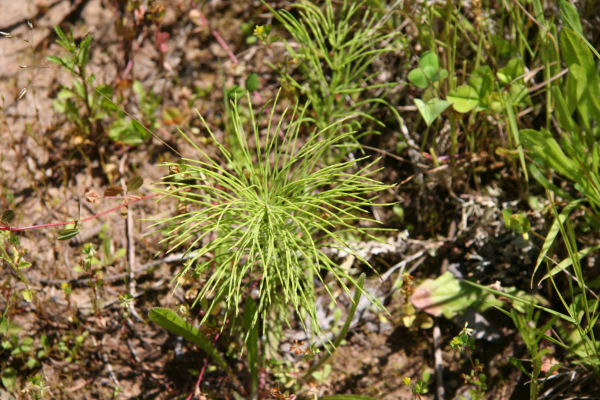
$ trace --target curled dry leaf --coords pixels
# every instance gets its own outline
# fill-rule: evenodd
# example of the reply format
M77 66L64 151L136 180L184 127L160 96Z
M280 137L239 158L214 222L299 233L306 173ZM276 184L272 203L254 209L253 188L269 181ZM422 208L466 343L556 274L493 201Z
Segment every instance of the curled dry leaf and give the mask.
M85 198L87 202L94 204L98 202L100 198L100 197L92 188L85 193Z
M18 95L17 100L17 101L22 99L27 93L27 87L25 87L21 89Z
M114 185L109 187L104 191L104 197L110 197L117 196L121 195L123 191L121 187L119 186Z
M130 193L135 191L141 187L143 183L143 179L139 176L135 176L128 182L127 187L127 192Z

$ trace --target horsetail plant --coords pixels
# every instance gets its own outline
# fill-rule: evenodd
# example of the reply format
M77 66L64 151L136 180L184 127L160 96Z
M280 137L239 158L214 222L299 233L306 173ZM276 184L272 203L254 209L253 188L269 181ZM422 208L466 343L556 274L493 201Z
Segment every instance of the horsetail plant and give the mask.
M300 134L312 123L303 116L307 106L286 109L277 122L273 104L267 123L266 132L261 132L251 104L249 110L252 132L248 135L240 117L240 103L233 101L231 109L232 124L239 149L234 159L231 151L219 142L200 114L200 118L220 153L224 164L210 157L186 135L182 133L198 153L198 159L184 158L178 163L168 163L171 173L163 179L161 192L164 198L173 198L186 205L187 210L176 216L159 219L156 223L166 226L164 240L170 247L170 251L184 247L190 256L177 276L177 284L184 282L192 274L203 281L196 300L208 305L202 324L219 303L224 305L224 320L240 313L241 306L250 299L256 303L251 316L252 327L262 326L263 333L268 332L269 316L275 310L289 324L289 313L295 309L303 326L319 336L323 334L317 319L315 300L315 285L319 280L332 298L332 293L324 281L324 272L329 273L348 294L357 281L350 273L325 254L324 247L342 249L368 265L366 261L353 251L345 238L348 234L372 236L364 225L375 223L365 211L373 202L373 195L390 187L372 178L374 161L365 163L365 158L322 166L323 152L347 140L354 132L344 131L335 136L328 133L344 121L339 121L321 130L314 129L305 140ZM374 298L370 297L373 302L382 307ZM259 115L266 115L263 109Z
M339 123L335 129L331 129L329 125L340 118L352 124L354 130L360 130L364 122L370 121L383 127L383 123L373 116L372 110L375 106L382 105L388 108L396 118L401 119L395 110L383 97L382 92L375 96L368 94L370 90L387 90L397 83L375 83L377 72L372 72L375 61L380 57L396 50L393 40L399 36L397 32L386 33L384 27L398 2L390 5L384 15L371 11L366 1L351 1L345 0L336 8L331 0L327 0L322 7L310 1L300 1L292 5L298 17L286 10L277 11L263 1L265 6L290 34L295 43L283 40L287 52L292 61L292 65L296 65L302 77L299 81L283 68L273 67L282 70L282 80L310 100L310 112L314 113L317 126L332 135L349 128Z

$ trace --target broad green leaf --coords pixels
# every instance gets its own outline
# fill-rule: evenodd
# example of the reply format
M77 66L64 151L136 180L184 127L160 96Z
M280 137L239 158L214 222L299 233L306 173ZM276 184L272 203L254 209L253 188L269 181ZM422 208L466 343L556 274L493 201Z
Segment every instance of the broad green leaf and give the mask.
M143 126L136 121L125 118L116 120L109 128L108 133L110 139L116 142L121 142L130 145L138 145L144 143L149 138L150 134L145 130Z
M472 74L469 80L469 85L477 91L480 104L488 104L488 95L492 92L493 86L493 82L494 76L492 72L490 67L486 65L478 67Z
M510 230L519 234L527 234L530 230L531 226L529 221L525 213L521 212L515 214L509 209L503 209L502 213L505 225Z
M538 131L530 129L525 129L520 131L520 135L524 146L531 151L532 158L544 165L553 169L561 175L574 181L577 181L575 173L580 170L579 165L568 157L564 152L561 147L551 134L544 129Z
M569 2L565 0L559 0L559 10L561 19L564 24L573 30L580 35L583 35L583 32L578 13L575 7Z
M559 5L560 15L564 25L570 29L585 43L588 48L596 57L596 58L600 59L600 54L590 42L583 36L583 32L579 16L576 9L566 0L559 0Z
M419 67L425 74L428 80L431 81L437 80L439 69L438 58L436 54L432 51L428 51L424 53L419 62Z
M588 112L584 114L582 112L582 118L586 118L585 121L591 124L593 120L594 121L600 121L600 75L597 73L590 75L588 83L587 90L583 95L587 94L587 98L589 101L585 103L588 108Z
M13 335L19 333L21 329L18 325L10 321L8 318L0 317L0 334L5 335Z
M196 328L185 321L170 309L156 307L149 310L149 318L154 322L170 332L177 335L181 336L186 339L195 344L212 357L215 362L221 367L231 376L235 376L229 366L221 356L208 338Z
M75 92L67 88L61 88L57 94L57 96L56 98L60 100L68 99L73 97L76 96Z
M439 74L438 78L439 80L443 80L447 78L448 76L448 71L445 69L443 68L439 70Z
M253 92L257 90L258 90L259 86L258 76L256 73L252 73L250 74L249 74L245 81L245 87L249 92Z
M78 65L82 66L86 66L89 60L89 51L91 42L93 38L90 34L81 42L78 56Z
M118 111L119 109L117 105L112 102L112 99L114 91L110 85L104 84L100 84L95 89L96 101L103 110L108 111Z
M123 257L126 253L126 249L124 248L119 248L115 253L113 257L113 260L117 260Z
M409 72L408 77L409 81L418 87L424 89L431 83L443 78L439 67L437 55L434 52L428 51L424 53L419 61L419 66ZM447 71L445 75L447 76Z
M33 295L32 291L30 289L26 289L21 292L22 296L25 301L30 302L32 301Z
M500 81L504 84L509 84L518 77L522 76L524 73L524 69L521 60L517 58L513 58L508 61L506 66L502 68L497 72L497 76Z
M145 98L146 94L146 92L143 85L140 81L136 80L133 81L132 88L133 92L137 94L140 98Z
M420 69L416 68L416 69L411 70L408 75L408 80L416 86L422 89L424 89L428 86L429 82L424 72Z
M414 306L432 315L437 316L443 315L450 320L455 314L460 313L470 306L472 306L480 310L484 310L492 306L501 306L502 302L474 287L466 284L462 281L454 277L451 272L447 272L435 279L426 279L416 288L411 300Z
M72 229L64 229L58 232L57 240L68 240L74 237L79 233L79 229L75 228L70 228Z
M560 32L559 36L559 40L562 57L569 68L572 64L577 64L584 68L588 77L593 74L597 74L595 67L593 56L586 44L583 38L578 35L575 31L567 27L563 27Z
M72 81L73 85L74 91L78 97L82 98L80 99L85 99L85 90L84 86L81 81L77 80L79 79L75 79Z
M563 95L562 91L557 87L552 88L553 97L556 103L555 108L555 114L559 124L562 129L566 131L574 131L576 124L571 115L572 113L569 112L570 106L567 99Z
M509 96L511 104L518 105L523 102L523 100L528 96L528 91L525 85L521 83L514 83L510 85L509 92Z
M17 370L12 367L7 367L3 370L1 378L2 383L6 389L10 392L13 392L15 387L16 380L17 374Z
M496 113L501 113L504 109L504 104L502 94L497 92L491 92L487 98L487 103L489 107L490 110Z
M581 100L588 84L588 81L585 70L580 64L572 64L569 68L569 70L566 87L566 97L569 114L572 114Z
M428 126L430 126L441 113L451 105L451 103L447 101L436 98L432 98L426 103L418 98L414 100L418 110Z
M462 85L450 91L446 99L451 103L453 107L456 111L461 113L465 113L470 111L476 107L479 101L479 97L477 91L473 87L466 85Z
M34 357L29 357L26 363L26 366L30 369L32 369L40 365L40 364L36 358Z
M328 378L331 373L332 368L330 364L326 364L322 369L314 372L311 375L314 379L321 382Z

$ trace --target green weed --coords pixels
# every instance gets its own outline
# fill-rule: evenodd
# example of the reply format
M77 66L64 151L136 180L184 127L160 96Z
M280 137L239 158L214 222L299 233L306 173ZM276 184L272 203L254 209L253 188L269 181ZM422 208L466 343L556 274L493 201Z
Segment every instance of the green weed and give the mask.
M56 26L55 31L58 37L57 42L67 53L64 57L48 56L48 60L58 64L74 76L71 88L65 87L61 88L54 103L55 110L65 115L67 119L78 127L81 143L86 138L96 139L102 132L102 128L99 122L108 116L108 111L114 111L112 102L106 101L106 98L111 99L113 95L113 90L111 86L106 84L94 85L95 79L94 74L89 74L87 70L90 54L90 47L93 37L87 35L78 45L73 36L73 33L65 34L60 27Z
M78 133L72 141L78 146L102 141L105 128L102 122L110 118L116 118L108 129L108 137L114 141L132 145L144 143L151 135L149 129L157 128L157 121L155 115L159 100L155 95L146 93L139 82L135 83L133 89L138 97L144 121L148 126L143 125L135 119L130 118L115 105L112 100L114 92L112 86L105 84L95 85L95 75L88 73L87 66L89 61L92 36L86 36L78 45L73 36L73 32L66 34L56 25L55 30L58 37L57 42L67 53L64 57L48 56L48 60L58 64L73 75L72 87L62 87L53 103L56 110L66 116L67 120L75 124L78 129Z
M478 359L473 359L471 354L475 347L475 341L473 337L473 329L468 328L467 322L458 335L453 338L450 344L453 350L466 355L469 361L471 368L469 374L462 374L465 383L471 386L468 392L470 399L480 399L484 398L487 388L487 377L483 372L484 366L480 363Z
M233 126L241 157L233 159L231 151L219 143L209 127L205 126L226 163L226 168L210 157L184 134L198 153L198 159L183 159L178 163L167 164L172 172L161 184L168 187L161 193L184 204L188 210L177 216L159 219L157 223L164 226L165 240L172 250L182 246L193 256L177 276L178 285L195 275L204 281L196 300L207 300L206 317L222 301L225 305L225 317L239 314L241 305L248 300L248 289L254 288L258 291L251 326L261 323L263 332L269 332L270 313L273 308L286 317L290 306L314 332L320 333L315 306L315 281L323 281L322 271L328 272L349 293L347 282L355 285L356 280L321 251L323 244L351 252L345 238L348 233L359 235L367 234L367 228L355 227L358 221L373 222L365 213L365 208L372 203L372 195L388 187L371 178L373 163L358 167L363 160L341 162L325 167L319 165L322 155L331 147L349 138L354 132L346 131L336 136L326 135L328 129L336 129L338 122L326 129L313 132L303 144L299 135L303 123L305 109L294 108L288 119L286 110L277 122L272 110L267 122L267 130L263 135L251 109L251 133L247 134L240 120L239 104L234 102L231 109Z
M291 86L299 95L308 99L310 103L310 116L314 117L317 128L331 134L350 129L359 134L364 134L361 129L363 123L369 121L382 125L372 114L372 108L378 105L384 105L396 114L395 109L380 96L372 97L369 93L373 90L389 88L397 84L393 83L372 84L374 74L369 69L378 57L397 50L394 46L394 39L398 36L396 32L385 33L383 28L391 13L391 9L381 14L372 11L365 1L343 1L338 10L331 0L327 0L322 8L309 1L301 1L292 5L298 12L298 18L286 10L277 11L264 3L292 37L297 45L284 40L285 46L291 60L291 65L298 68L302 79L295 78L291 70L283 65L271 67L282 72L282 86ZM264 42L269 35L261 28L257 34ZM331 125L337 120L345 120L332 130Z

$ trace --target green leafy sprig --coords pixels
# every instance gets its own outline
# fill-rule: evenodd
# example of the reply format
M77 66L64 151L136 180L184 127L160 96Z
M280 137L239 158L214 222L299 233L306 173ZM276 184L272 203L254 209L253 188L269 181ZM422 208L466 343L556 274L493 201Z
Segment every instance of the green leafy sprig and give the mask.
M345 131L334 136L327 133L344 121L339 121L309 135L304 142L300 132L307 121L303 116L307 107L294 107L288 119L289 109L285 110L279 120L275 120L274 105L268 118L266 132L261 132L250 104L252 134L247 134L240 118L240 105L233 101L230 113L239 148L234 159L231 151L220 144L202 117L203 123L218 148L224 164L210 157L183 132L200 156L196 159L186 158L177 163L168 163L171 174L163 179L161 192L164 197L175 198L190 209L174 217L160 218L156 224L166 225L164 240L172 250L183 246L193 255L177 277L178 283L185 281L187 273L205 279L195 301L211 299L203 322L219 303L224 302L225 316L238 315L240 306L253 288L257 289L256 308L252 321L253 326L262 317L264 330L269 319L267 315L275 306L287 322L291 308L296 310L303 324L309 320L312 332L320 333L315 304L315 282L321 281L326 290L332 295L324 280L324 272L329 273L349 293L347 283L356 286L356 281L349 273L324 253L324 246L342 249L369 264L350 248L345 238L347 234L366 235L370 229L363 226L374 223L365 210L374 203L371 195L390 187L372 178L374 161L360 167L365 158L322 166L323 153L337 144L348 140L353 132Z

